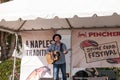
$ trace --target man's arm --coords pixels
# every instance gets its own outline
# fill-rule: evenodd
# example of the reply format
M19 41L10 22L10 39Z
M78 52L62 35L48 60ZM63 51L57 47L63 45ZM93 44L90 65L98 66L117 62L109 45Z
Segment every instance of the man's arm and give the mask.
M63 53L65 54L69 53L68 52L67 48L65 44L63 44Z

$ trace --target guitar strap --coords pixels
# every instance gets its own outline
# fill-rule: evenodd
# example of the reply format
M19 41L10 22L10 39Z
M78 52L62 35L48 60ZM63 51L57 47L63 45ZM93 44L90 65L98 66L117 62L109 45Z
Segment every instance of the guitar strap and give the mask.
M60 51L63 52L63 48L62 47L63 43L61 43L60 46Z

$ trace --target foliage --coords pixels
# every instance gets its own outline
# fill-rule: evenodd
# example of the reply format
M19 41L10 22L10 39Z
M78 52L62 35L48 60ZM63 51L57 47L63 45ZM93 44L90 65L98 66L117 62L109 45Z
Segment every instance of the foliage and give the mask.
M0 0L1 3L4 3L9 1L11 0Z
M0 80L8 80L10 75L12 74L13 70L13 62L14 62L13 58L9 58L11 59L6 60L1 63L0 64ZM17 73L20 73L20 69L21 59L16 59L16 69Z
M1 55L0 60L3 61L12 57L13 52L15 48L16 42L16 38L15 34L12 34L5 32L0 31L0 43L1 51ZM20 50L22 46L22 40L20 35L18 35L17 43L17 47L16 50L17 48L17 53L20 53Z
M112 75L108 77L110 77L114 76L115 77L118 79L116 80L120 80L120 67L107 67L105 68L97 68L98 71L102 71L105 72L109 71L110 72L110 71L112 72L110 73L107 74L111 74ZM115 76L111 73L113 73L115 73L116 76ZM104 74L105 76L105 73Z
M17 44L18 45L17 48L17 53L20 53L20 48L22 48L22 40L21 35L18 35L18 39Z
M14 34L12 34L5 32L0 31L0 41L1 51L1 55L0 60L3 61L9 58L11 58L12 55L14 50L15 46L16 39Z

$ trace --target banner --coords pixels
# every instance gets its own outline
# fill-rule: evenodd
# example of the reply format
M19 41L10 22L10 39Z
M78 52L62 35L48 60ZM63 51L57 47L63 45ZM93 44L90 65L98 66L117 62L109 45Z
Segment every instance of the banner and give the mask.
M21 63L21 69L20 80L38 80L42 78L52 78L53 76L52 70L53 70L52 64L48 64L45 57L46 53L46 51L47 47L51 44L52 40L52 36L54 35L54 31L50 30L45 30L47 31L26 31L21 33L22 39L23 55L23 57Z
M84 68L99 67L119 67L120 65L120 51L119 53L120 49L120 29L118 28L110 29L112 28L107 29L109 28L101 28L103 29L99 28L101 29L82 29L72 30L72 69L73 67L72 71L75 72L76 70L80 70L80 68Z

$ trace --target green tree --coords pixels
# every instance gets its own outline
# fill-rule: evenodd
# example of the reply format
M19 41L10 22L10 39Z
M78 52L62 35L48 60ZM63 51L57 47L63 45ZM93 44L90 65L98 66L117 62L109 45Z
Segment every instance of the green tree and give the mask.
M0 41L1 51L1 55L0 60L3 61L11 57L13 53L15 47L16 37L15 39L15 34L11 34L6 32L0 31Z
M1 3L7 2L11 0L1 0Z

